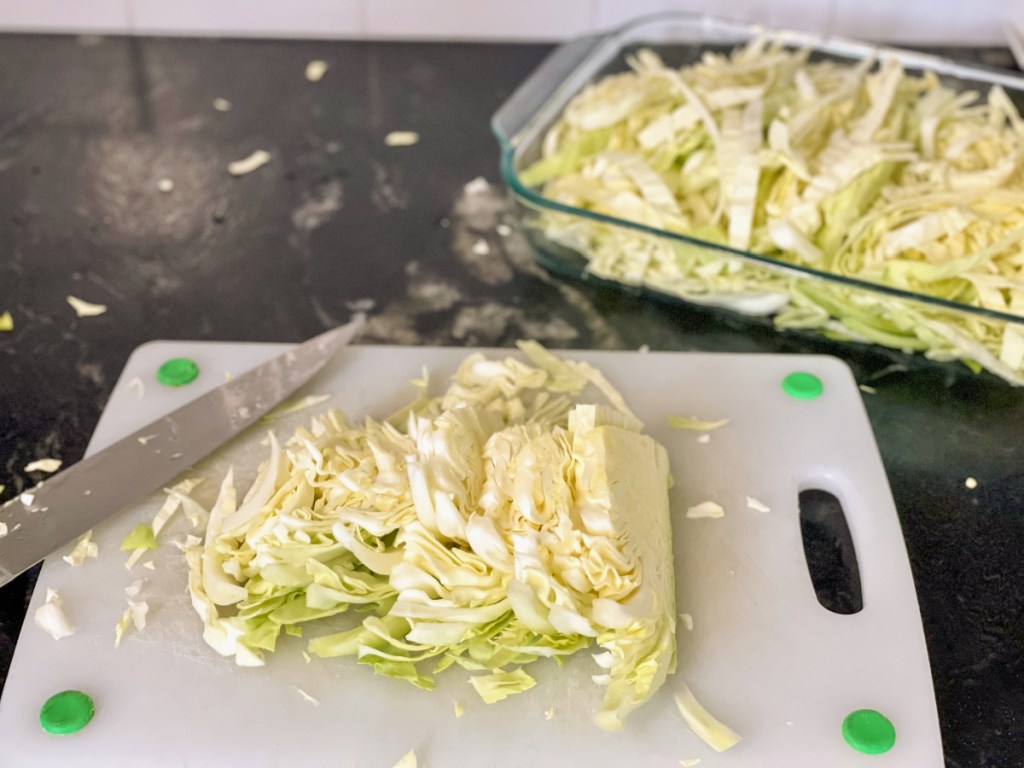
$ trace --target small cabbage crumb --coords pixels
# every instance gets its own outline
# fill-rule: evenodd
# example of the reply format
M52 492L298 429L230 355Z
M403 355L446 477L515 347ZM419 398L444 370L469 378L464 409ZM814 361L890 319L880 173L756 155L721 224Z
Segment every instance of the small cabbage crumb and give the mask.
M107 312L107 306L100 304L94 304L73 296L69 295L65 298L76 313L78 317L89 317L101 315Z
M45 458L31 462L24 467L24 472L31 472L38 471L48 473L56 472L62 464L62 460L51 458Z
M642 354L646 354L650 352L650 348L648 344L642 344L636 351Z
M688 631L692 631L693 627L693 620L691 615L687 613L680 613L679 616L684 629Z
M712 437L708 434L702 434L697 437L697 443L702 444L708 444Z
M30 507L33 505L35 498L35 494L28 491L24 491L20 496L20 500L24 507Z
M232 102L227 99L218 97L218 98L213 99L212 104L215 110L222 112L229 112L232 108Z
M686 768L690 768L697 765L701 762L701 758L697 757L699 758L680 759L680 765Z
M319 700L314 697L301 688L297 686L292 686L302 699L314 706L319 706L320 704Z
M746 501L748 508L754 511L765 513L770 512L770 508L755 498L746 495Z
M867 385L861 384L857 386L861 391L867 394L872 394L872 395L877 393L877 388Z
M115 626L115 636L114 647L118 648L127 629L134 624L135 631L142 631L146 625L146 618L149 608L148 602L144 601L135 601L129 598L127 601L128 606L120 618Z
M488 192L490 188L490 185L484 177L480 176L475 178L464 185L464 193L468 195L482 194Z
M724 517L725 511L723 507L716 503L711 501L707 501L687 509L686 518L696 519L701 518L719 518Z
M121 543L120 548L121 551L130 551L138 549L154 549L158 546L155 537L153 529L151 525L147 523L141 523L134 528L124 539Z
M414 750L410 750L395 764L393 768L417 768L418 763L416 755Z
M145 445L160 435L154 434L149 435L141 436L136 439L141 445Z
M701 431L710 431L721 427L729 423L729 419L715 420L704 420L692 417L688 417L676 415L669 415L667 418L668 425L675 429L685 429Z
M9 311L4 311L0 316L0 332L8 332L14 329L13 317Z
M271 161L272 157L270 153L261 149L255 151L250 155L242 159L229 163L227 167L228 172L234 176L242 176L253 172L262 167Z
M34 623L56 640L73 635L76 631L76 627L69 621L63 610L63 602L57 591L52 589L47 589L45 603L35 610L34 617Z
M125 610L115 625L115 636L114 645L118 649L124 634L128 627L131 621L131 610L130 607Z
M536 683L535 679L522 669L517 669L510 672L500 672L484 675L478 675L470 677L470 682L485 703L491 704L505 699L514 694L523 692L533 687Z
M6 523L0 521L0 539L9 534L8 533L8 527Z
M453 707L454 715L456 719L461 718L465 714L465 710L463 706L459 701L453 702Z
M484 256L490 254L490 247L485 239L478 239L473 245L471 249L474 254Z
M508 224L501 223L496 226L496 231L498 235L503 237L507 237L511 235L513 230Z
M971 490L976 489L978 485L978 481L973 477L966 477L965 484L966 488Z
M140 593L145 580L143 579L138 579L124 589L125 595L128 597L137 597Z
M305 71L305 76L308 81L315 83L320 81L326 73L329 67L328 62L321 60L312 60L307 65Z
M416 145L419 141L420 137L418 133L411 131L393 131L386 135L385 140L385 144L390 147L402 147Z
M165 193L169 193L173 191L175 186L173 180L166 178L162 178L157 183L157 188L159 192Z
M784 263L826 269L844 277L881 282L897 290L921 291L940 300L965 302L989 310L1019 314L1022 307L1020 256L1022 238L1024 126L1019 107L1000 85L963 93L932 71L909 69L892 56L873 62L808 61L808 51L800 44L787 48L756 34L744 47L708 54L688 66L664 62L653 49L633 51L630 71L603 77L578 93L546 130L539 159L519 173L519 180L569 209L581 207L656 229L682 233L740 250L753 250ZM678 258L672 246L605 223L549 212L537 222L549 240L569 245L587 261L587 273L751 315L772 316L776 327L815 330L830 337L925 353L934 360L962 359L971 369L985 368L1015 384L1024 384L1024 332L1019 325L969 317L967 312L935 313L854 290L806 290L780 275L712 256Z
M544 713L545 719L550 721L554 718L555 714L555 709L552 707L547 709Z
M141 567L150 570L155 570L156 568L154 561L150 560L142 563Z
M135 377L128 382L128 387L136 390L139 398L144 397L145 387L140 377ZM141 437L139 442L142 442Z
M91 540L92 534L92 530L85 533L76 543L68 555L63 556L63 560L73 567L82 566L87 558L97 558L99 550L97 543Z
M311 663L312 659L310 655L305 651L302 651L302 656L304 660L307 664Z

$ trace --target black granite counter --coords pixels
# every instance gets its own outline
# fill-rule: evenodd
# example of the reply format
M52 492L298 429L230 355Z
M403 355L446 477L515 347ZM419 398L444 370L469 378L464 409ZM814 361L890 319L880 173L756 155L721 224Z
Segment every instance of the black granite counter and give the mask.
M128 354L151 339L200 339L296 342L363 312L370 318L365 342L435 345L506 345L528 336L555 347L753 352L838 353L876 393L864 396L898 506L920 598L949 766L1024 766L1024 393L987 376L974 377L949 367L908 370L894 355L791 336L552 277L537 266L519 233L499 234L515 221L497 174L497 149L487 126L492 112L549 51L543 46L159 40L0 36L0 312L11 311L16 327L0 336L0 498L6 500L43 477L21 469L36 457L78 460ZM4 679L32 585L31 573L0 590L0 686ZM270 164L236 179L224 167L258 149L271 152ZM64 300L69 294L109 307L104 315L79 319ZM411 147L386 147L383 137L394 130L416 130L421 140ZM302 76L307 62L318 57L331 65L324 81L312 85ZM1008 53L996 50L962 52L993 65L1010 65ZM213 109L217 97L231 101L229 112ZM170 193L157 188L163 178L174 182ZM964 488L967 475L979 481L975 491Z

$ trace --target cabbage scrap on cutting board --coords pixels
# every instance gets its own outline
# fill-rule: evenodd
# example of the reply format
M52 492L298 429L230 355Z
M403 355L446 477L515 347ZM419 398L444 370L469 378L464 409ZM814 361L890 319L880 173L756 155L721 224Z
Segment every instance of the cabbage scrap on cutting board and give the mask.
M650 698L675 668L675 591L668 495L670 481L667 451L652 439L599 370L583 362L563 361L534 342L519 344L530 362L472 354L463 361L443 395L429 397L426 371L416 400L385 421L351 422L336 408L318 417L281 446L271 433L269 456L247 494L239 500L231 471L224 477L202 538L185 547L192 604L202 620L204 639L214 650L244 666L262 666L283 632L309 638L308 652L323 657L348 656L382 674L428 689L444 669L461 666L484 701L498 701L536 684L525 668L532 662L594 648L595 680L606 692L595 722L605 730L619 730L628 714ZM358 609L350 630L316 636L316 620ZM604 394L609 406L578 399L588 384Z
M1007 92L997 84L984 93L952 89L931 71L909 75L894 58L854 63L809 60L810 50L791 50L763 36L727 55L707 51L696 65L669 67L650 49L629 57L630 71L605 77L576 95L544 138L541 158L520 174L526 186L543 186L543 196L557 203L769 257L787 263L1022 318L1020 323L953 310L760 267L727 254L574 214L546 211L538 222L548 240L583 254L593 275L752 315L771 316L779 329L814 329L832 338L878 344L944 361L959 359L975 370L985 368L1015 385L1024 384L1024 120Z

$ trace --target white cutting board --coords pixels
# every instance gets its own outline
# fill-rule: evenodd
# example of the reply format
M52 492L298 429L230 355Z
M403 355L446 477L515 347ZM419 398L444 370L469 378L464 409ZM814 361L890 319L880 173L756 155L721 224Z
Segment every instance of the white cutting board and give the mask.
M588 352L573 355L597 363L669 451L675 484L671 492L679 611L692 614L694 629L679 629L679 673L616 734L600 732L590 721L602 693L588 678L598 669L584 652L561 668L544 661L529 666L539 685L494 706L481 703L461 670L447 670L433 693L377 676L351 659L303 660L304 640L285 637L265 668L238 668L205 646L185 591L185 570L180 551L166 543L153 554L158 569L126 571L117 544L135 524L152 519L160 494L114 518L97 532L101 557L75 569L52 557L42 571L0 704L0 766L70 766L293 767L388 768L414 747L423 766L675 768L681 759L702 758L701 768L938 768L942 763L940 735L919 611L897 515L858 390L846 365L829 357ZM218 384L288 348L282 345L176 342L155 342L139 348L130 359L89 446L94 452ZM304 393L328 393L350 416L386 415L413 396L408 383L427 365L438 385L467 353L465 349L354 347L344 352ZM856 615L832 615L816 601L803 556L797 492L813 486L830 491L842 500L860 563L864 608ZM684 675L703 704L744 737L734 749L717 755L686 729L672 699ZM70 687L87 692L96 701L96 716L87 728L71 736L50 736L39 727L38 710L47 696ZM888 715L897 729L896 746L881 757L856 753L841 738L840 724L849 711L874 708ZM207 477L204 500L209 501L229 462L246 488L266 450L257 427L190 472ZM113 647L113 627L125 606L123 588L143 576L151 610L147 629L129 633L118 650ZM48 586L59 590L78 634L56 642L31 622ZM196 359L203 373L195 383L176 391L156 384L155 371L163 361L180 355ZM801 369L824 381L824 395L815 400L792 400L779 387L784 376ZM703 445L695 432L667 428L667 413L731 419ZM721 519L686 519L685 509L708 499L727 509ZM283 437L312 414L306 411L272 424ZM162 539L183 538L188 522L178 518ZM771 507L767 514L747 509L746 494ZM143 396L128 383L137 377L146 384ZM300 697L296 686L320 701L317 707ZM467 709L461 720L452 714L455 700ZM159 450L158 439L138 450Z

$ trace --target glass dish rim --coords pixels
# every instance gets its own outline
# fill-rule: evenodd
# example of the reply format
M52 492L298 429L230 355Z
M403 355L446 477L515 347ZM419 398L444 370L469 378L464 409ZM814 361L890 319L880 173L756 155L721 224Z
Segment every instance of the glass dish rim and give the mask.
M802 278L882 295L894 299L922 304L938 309L1024 326L1024 316L966 304L926 294L847 276L807 266L789 263L749 251L625 219L560 203L523 184L514 165L523 135L549 106L563 95L560 82L547 96L528 122L515 134L510 137L498 119L502 107L492 117L491 128L500 145L500 175L514 195L526 203L539 208L570 215L715 252L794 278ZM621 50L621 41L641 27L661 23L687 21L749 36L763 34L785 41L799 42L824 53L873 55L877 57L891 55L905 62L915 62L915 68L932 65L934 69L962 77L972 73L975 80L1011 87L1024 97L1024 75L963 62L950 58L890 46L870 44L846 39L730 21L706 14L679 12L666 12L640 17L594 37L597 43L573 69L573 74L598 61L606 59L612 50ZM685 297L665 293L677 301L690 303ZM576 89L565 100L571 99L580 90Z

